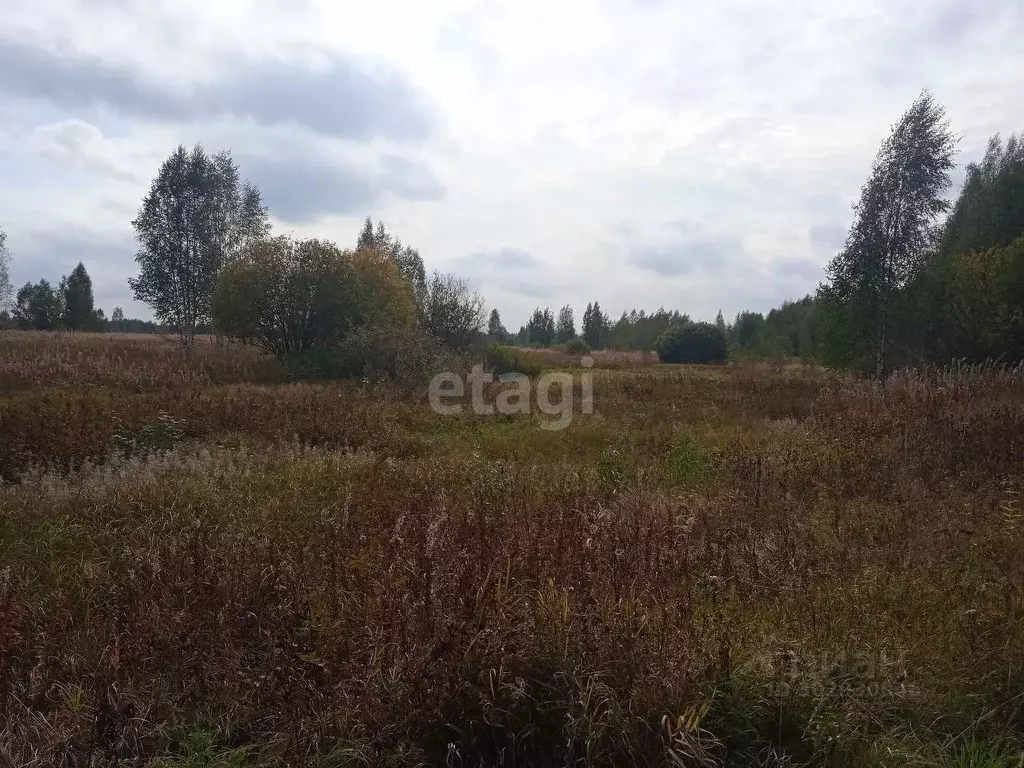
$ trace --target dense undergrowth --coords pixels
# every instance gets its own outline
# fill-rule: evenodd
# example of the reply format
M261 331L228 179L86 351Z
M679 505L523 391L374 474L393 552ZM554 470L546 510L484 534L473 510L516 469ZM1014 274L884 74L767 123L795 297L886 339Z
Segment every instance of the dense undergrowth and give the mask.
M1024 472L1024 374L972 368L895 375L881 385L799 366L663 367L611 357L594 372L595 415L577 417L564 432L541 431L529 416L441 417L414 397L342 384L289 382L286 374L243 348L202 345L190 356L158 339L0 334L0 564L0 761L16 765L619 766L1020 766L1024 733Z

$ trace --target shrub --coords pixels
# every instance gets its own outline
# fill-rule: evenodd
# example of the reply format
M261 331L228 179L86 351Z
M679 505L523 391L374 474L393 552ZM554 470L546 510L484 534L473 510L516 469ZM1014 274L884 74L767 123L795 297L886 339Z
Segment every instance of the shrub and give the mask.
M415 328L368 323L356 329L337 345L330 348L309 350L291 355L285 361L290 374L299 379L335 379L356 378L368 383L388 382L409 391L426 386L434 375L442 371L454 369L458 364L456 357L432 337Z
M497 343L490 343L484 349L484 366L486 370L497 376L515 373L532 377L540 375L543 369L539 363L520 351Z
M212 307L215 326L223 333L263 348L279 357L334 345L370 313L368 292L349 255L330 242L313 239L299 240L282 236L254 242L240 258L224 268L215 286Z
M563 349L566 354L577 355L585 355L591 353L591 348L584 339L578 337L573 339L572 339L565 344Z
M485 306L482 297L474 291L468 282L453 275L435 272L425 287L420 320L422 328L445 346L462 350L468 349L480 335L486 319Z
M656 350L661 361L665 363L705 363L724 362L727 357L727 346L724 333L713 324L702 322L698 323L675 326L665 331L656 343Z

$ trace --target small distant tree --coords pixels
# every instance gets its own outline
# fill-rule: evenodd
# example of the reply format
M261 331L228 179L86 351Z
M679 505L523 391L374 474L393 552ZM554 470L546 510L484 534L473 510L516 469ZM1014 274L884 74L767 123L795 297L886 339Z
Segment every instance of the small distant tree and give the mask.
M665 331L657 342L656 349L661 361L667 363L713 363L724 362L727 357L727 347L725 334L714 324L702 322L674 326Z
M568 304L560 309L556 325L556 342L562 344L566 343L576 337L576 332L573 309Z
M487 334L492 341L503 342L507 341L509 335L502 322L499 312L496 308L491 311L489 318Z
M334 345L372 313L367 290L349 254L326 240L297 240L283 236L252 242L243 253L224 268L217 281L212 302L214 325L219 332L261 347L279 357Z
M426 285L421 311L420 325L422 329L446 346L455 349L467 349L482 332L486 316L484 300L465 279L449 274L435 272Z
M259 192L254 186L240 181L238 168L227 151L209 156L199 144L190 151L180 145L162 165L132 224L141 247L136 257L140 272L138 277L128 280L136 299L150 304L157 319L174 327L184 343L191 345L199 326L210 321L210 308L214 285L221 268L244 250L248 243L266 236L269 231L268 217Z
M113 331L120 331L124 330L125 318L122 307L115 307L112 313L110 321Z

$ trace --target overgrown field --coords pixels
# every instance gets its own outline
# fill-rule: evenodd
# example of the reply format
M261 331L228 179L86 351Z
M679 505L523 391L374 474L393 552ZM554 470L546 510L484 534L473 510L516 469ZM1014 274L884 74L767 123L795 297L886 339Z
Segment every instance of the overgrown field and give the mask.
M439 416L421 399L348 383L291 383L285 370L247 349L203 341L191 355L158 337L57 335L0 333L0 569L0 764L18 766L621 766L931 766L1005 768L1024 765L1024 372L974 369L897 374L882 385L800 366L667 367L628 355L597 355L593 415L578 414L563 431L541 430L532 416Z

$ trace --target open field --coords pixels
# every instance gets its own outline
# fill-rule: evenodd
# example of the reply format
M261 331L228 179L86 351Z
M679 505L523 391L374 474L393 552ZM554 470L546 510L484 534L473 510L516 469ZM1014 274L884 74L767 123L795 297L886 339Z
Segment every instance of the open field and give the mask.
M531 416L436 415L422 399L345 383L289 382L283 369L246 348L202 342L191 355L159 337L0 333L0 527L0 765L619 766L1021 766L1024 721L1024 373L976 369L897 374L881 385L802 366L669 367L624 355L596 355L593 416L577 415L564 431L541 430Z

